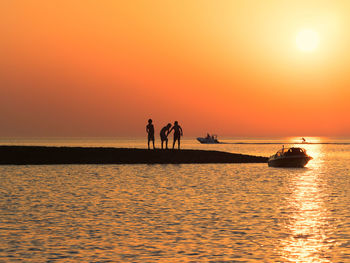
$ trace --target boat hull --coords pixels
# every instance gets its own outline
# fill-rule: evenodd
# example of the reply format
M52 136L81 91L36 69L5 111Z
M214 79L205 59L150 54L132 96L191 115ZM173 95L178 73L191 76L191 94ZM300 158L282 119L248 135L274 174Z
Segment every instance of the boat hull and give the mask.
M219 142L218 140L212 139L210 137L210 139L199 137L197 139L200 143L205 144L218 144Z
M300 168L305 166L312 158L308 156L290 156L288 157L283 157L275 158L273 157L269 158L268 162L268 166L273 167L298 167Z

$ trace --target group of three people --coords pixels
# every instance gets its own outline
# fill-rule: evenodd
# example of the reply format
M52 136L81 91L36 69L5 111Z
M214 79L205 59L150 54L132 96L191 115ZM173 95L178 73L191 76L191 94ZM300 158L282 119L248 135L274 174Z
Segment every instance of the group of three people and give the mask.
M174 149L176 141L178 142L178 149L180 149L180 139L182 135L183 137L183 132L181 126L179 126L177 121L175 121L173 127L170 126L173 126L169 123L161 129L160 133L161 143L161 147L163 150L163 145L165 141L166 149L168 149L168 135L174 130L173 148ZM153 149L155 149L155 144L154 146L155 141L154 134L154 126L152 123L152 119L148 119L148 124L146 127L146 131L148 134L148 149L150 149L150 144L151 140L153 144Z

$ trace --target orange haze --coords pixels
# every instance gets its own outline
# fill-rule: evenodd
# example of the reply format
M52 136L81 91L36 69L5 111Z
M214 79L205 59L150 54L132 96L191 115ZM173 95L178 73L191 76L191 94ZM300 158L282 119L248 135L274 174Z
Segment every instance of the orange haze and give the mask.
M31 136L135 136L144 134L147 119L152 118L158 131L164 124L178 120L187 136L204 134L208 131L227 136L252 136L323 135L327 136L350 135L350 123L348 115L350 111L350 34L349 25L350 1L309 1L252 0L232 1L191 0L175 1L114 1L67 0L53 1L42 0L24 1L13 0L0 2L0 89L0 118L1 124L0 137ZM295 35L304 27L315 29L320 36L319 48L313 52L307 53L298 50L295 43Z

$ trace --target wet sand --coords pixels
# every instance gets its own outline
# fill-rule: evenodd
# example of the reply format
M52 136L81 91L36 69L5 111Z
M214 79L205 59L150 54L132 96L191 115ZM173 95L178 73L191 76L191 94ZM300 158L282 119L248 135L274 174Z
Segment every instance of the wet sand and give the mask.
M0 146L0 165L54 164L174 164L197 163L267 163L267 157L254 156L217 151L195 150L183 149L185 150L162 150L158 149L154 150L130 148L109 148L87 147L53 147L31 146Z

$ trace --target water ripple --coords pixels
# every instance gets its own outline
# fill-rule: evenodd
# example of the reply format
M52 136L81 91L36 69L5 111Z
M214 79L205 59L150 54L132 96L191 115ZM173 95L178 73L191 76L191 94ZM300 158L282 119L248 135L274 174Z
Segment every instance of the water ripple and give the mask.
M0 166L0 262L22 261L27 262L247 262L346 262L350 254L350 213L350 190L349 167L338 161L340 153L330 146L317 146L329 149L329 154L319 154L307 169L282 169L270 168L263 164L145 165L101 165L31 166ZM349 151L342 154L344 160L349 160Z

